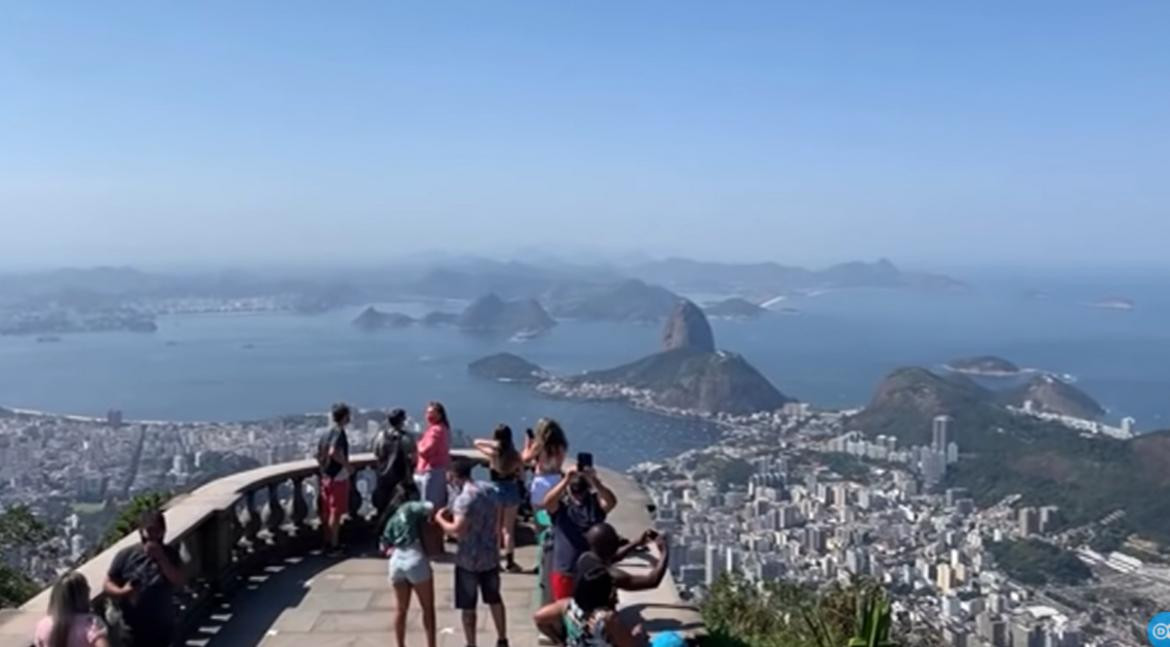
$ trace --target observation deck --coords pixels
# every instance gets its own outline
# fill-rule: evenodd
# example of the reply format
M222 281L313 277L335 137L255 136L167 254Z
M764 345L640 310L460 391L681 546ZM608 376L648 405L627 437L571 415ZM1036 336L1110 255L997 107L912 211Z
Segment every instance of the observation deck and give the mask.
M175 599L182 636L179 645L221 647L310 645L317 647L382 647L393 644L394 593L387 579L387 561L374 550L376 510L370 501L373 455L355 456L356 477L351 483L350 514L343 528L343 541L354 549L349 557L331 558L321 554L319 525L306 490L317 482L317 464L311 460L284 463L238 473L212 482L172 500L166 507L167 543L179 549L189 584ZM660 587L651 591L620 594L620 613L640 620L648 632L677 631L690 635L702 630L698 611L680 599L669 573ZM542 595L536 574L504 574L501 579L511 645L519 647L536 646L538 635L530 617L541 604ZM648 497L632 479L600 467L599 475L617 495L618 505L608 518L623 537L638 537L651 523ZM459 615L453 604L453 566L448 558L434 563L439 644L450 647L464 643ZM0 611L0 647L29 647L36 622L46 614L49 592L45 590L18 609ZM96 609L105 604L101 589L109 566L118 551L140 540L132 534L77 568L89 581ZM527 568L538 563L538 553L530 529L520 530L516 561ZM413 599L406 643L423 644L421 613ZM485 606L479 615L479 645L493 645L497 637ZM650 569L658 554L629 557L620 567L631 572ZM455 451L453 455L481 459L475 452Z

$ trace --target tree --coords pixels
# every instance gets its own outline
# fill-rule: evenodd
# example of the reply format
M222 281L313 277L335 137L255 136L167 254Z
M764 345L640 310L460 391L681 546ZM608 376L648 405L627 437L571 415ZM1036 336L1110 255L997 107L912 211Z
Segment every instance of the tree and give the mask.
M27 505L19 504L10 507L0 515L0 547L8 548L18 546L35 546L51 538L51 532L32 512Z
M51 538L52 534L49 528L38 519L25 504L11 506L0 514L0 555L7 561L0 561L0 607L9 607L19 605L38 592L40 585L19 570L23 564L13 563L19 561L16 557L27 550L33 550Z
M161 509L172 498L172 494L168 492L151 492L134 496L119 512L104 534L95 551L100 552L108 548L136 530L139 518L146 510Z
M36 594L40 590L38 584L19 571L4 564L0 563L0 608L5 608L18 606Z
M835 584L821 591L789 582L775 581L754 585L741 578L724 576L714 585L702 607L702 614L709 631L708 644L719 647L889 647L894 644L887 639L891 622L890 611L884 591L870 580L857 580L847 585Z

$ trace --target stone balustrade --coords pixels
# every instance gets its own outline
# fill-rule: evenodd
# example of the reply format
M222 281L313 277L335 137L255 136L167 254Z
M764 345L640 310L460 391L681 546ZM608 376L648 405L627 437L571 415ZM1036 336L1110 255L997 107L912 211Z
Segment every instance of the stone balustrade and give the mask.
M313 493L319 491L316 461L304 460L259 468L224 477L170 501L165 508L168 544L179 549L189 584L177 599L180 626L188 630L209 613L213 604L236 592L246 573L291 555L304 554L321 543ZM350 512L342 531L345 542L364 541L370 537L378 511L372 501L374 478L372 453L353 457L356 473L351 482ZM49 592L45 590L18 609L0 612L0 647L28 647L36 623L47 612ZM629 478L602 470L611 484L616 482L623 502L610 520L626 536L634 536L650 524L647 496ZM102 586L111 562L119 551L140 541L133 533L77 568L89 580L96 609L104 605ZM684 621L693 627L698 618L679 604L671 581L667 598L679 609ZM482 460L477 452L455 450L452 454Z

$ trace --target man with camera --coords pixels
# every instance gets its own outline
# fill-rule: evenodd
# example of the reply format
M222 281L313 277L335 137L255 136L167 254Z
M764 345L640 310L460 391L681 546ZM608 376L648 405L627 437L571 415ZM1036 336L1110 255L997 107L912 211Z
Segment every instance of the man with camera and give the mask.
M545 496L544 506L551 518L554 536L553 553L553 566L549 579L553 600L565 599L572 596L577 563L581 555L590 548L585 534L595 525L605 521L607 515L617 504L616 496L601 480L593 467L592 454L582 452L578 457L576 466L568 471L562 478Z

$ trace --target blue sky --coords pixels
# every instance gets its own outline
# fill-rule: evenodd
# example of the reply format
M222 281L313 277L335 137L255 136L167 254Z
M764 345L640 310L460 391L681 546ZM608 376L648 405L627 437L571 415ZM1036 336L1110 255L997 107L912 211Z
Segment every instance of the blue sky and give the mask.
M0 22L0 179L0 265L205 262L221 264L384 259L431 249L499 253L535 245L580 254L594 250L813 263L885 256L915 264L1151 264L1164 259L1170 220L1170 3L986 2L697 3L676 2L28 3L8 5Z

